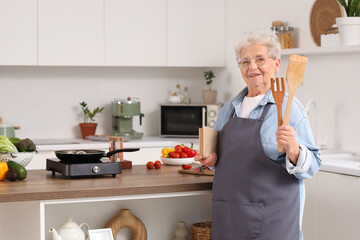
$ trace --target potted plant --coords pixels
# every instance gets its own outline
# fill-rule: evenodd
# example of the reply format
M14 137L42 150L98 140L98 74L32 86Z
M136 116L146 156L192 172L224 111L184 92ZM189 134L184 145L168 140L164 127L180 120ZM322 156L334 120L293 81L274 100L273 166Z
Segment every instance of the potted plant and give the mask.
M336 22L339 30L340 36L340 41L341 45L359 45L360 43L360 0L348 0L346 3L346 0L338 0L338 1L344 8L347 16L345 17L336 18Z
M212 79L216 77L212 71L213 70L209 70L204 72L204 77L206 81L206 83L209 87L208 90L204 90L202 91L203 101L206 104L214 104L216 103L217 91L211 89L211 85L213 81Z
M90 135L94 135L96 131L97 123L93 122L96 120L94 118L96 114L102 112L104 109L104 107L101 108L99 107L96 108L92 111L89 109L87 103L83 101L83 102L80 103L81 108L84 120L84 122L79 124L81 130L82 136L83 139L87 139L85 138Z

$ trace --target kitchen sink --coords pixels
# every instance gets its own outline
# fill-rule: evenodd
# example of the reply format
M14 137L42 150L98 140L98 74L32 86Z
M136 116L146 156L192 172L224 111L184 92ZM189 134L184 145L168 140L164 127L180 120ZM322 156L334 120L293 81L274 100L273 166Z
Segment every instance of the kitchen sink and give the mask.
M343 174L351 175L356 176L360 176L360 157L359 155L355 155L351 153L338 153L340 154L336 154L322 155L322 164L320 170L325 171Z

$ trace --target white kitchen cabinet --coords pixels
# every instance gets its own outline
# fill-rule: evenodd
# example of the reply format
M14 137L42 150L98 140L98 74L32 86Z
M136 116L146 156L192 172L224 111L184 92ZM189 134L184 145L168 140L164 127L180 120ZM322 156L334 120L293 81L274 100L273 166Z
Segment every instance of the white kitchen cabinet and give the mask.
M37 65L37 0L0 0L0 30L1 34L0 41L0 65Z
M104 0L38 0L38 59L39 65L92 66L104 65Z
M108 66L166 66L166 0L105 0L105 64Z
M136 195L93 198L35 201L17 202L0 203L1 216L0 223L1 239L24 239L24 237L29 240L51 240L53 239L49 229L53 227L58 230L68 217L72 217L75 222L79 224L84 222L88 223L91 229L104 228L107 222L114 216L118 214L121 209L130 209L133 215L137 216L142 220L146 227L149 240L166 240L175 238L173 233L179 221L185 221L190 231L192 223L207 221L211 220L211 191L198 191L194 192L186 192ZM117 234L117 239L132 239L130 231L123 231L128 229L123 229Z
M319 240L360 239L360 232L359 223L360 209L359 205L360 201L360 178L358 177L333 173L323 172L319 172L317 177L318 185L317 189L318 193L317 210L318 214L317 223L317 239Z
M225 66L225 18L226 0L167 0L167 66L207 66L218 67Z
M310 179L305 179L304 181L306 193L305 203L304 210L302 225L302 230L304 239L309 240L315 240L316 238L316 223L317 211L316 207L317 201L317 175L316 175Z

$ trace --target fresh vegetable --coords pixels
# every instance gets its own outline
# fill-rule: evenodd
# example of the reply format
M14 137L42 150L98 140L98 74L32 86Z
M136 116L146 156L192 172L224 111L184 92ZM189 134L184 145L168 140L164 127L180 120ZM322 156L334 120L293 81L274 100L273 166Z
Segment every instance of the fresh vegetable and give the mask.
M180 154L176 152L171 152L170 155L171 158L180 158Z
M161 161L157 160L156 162L155 160L154 167L157 169L161 168Z
M161 150L162 156L163 158L167 158L169 154L171 151L171 149L169 148L164 148Z
M146 167L149 169L153 169L154 167L154 162L150 161L148 163L147 161Z
M183 164L182 167L183 169L188 170L186 169L191 169L192 167L192 166L187 164Z
M19 138L14 137L9 139L14 145L18 143L18 142L22 140Z
M7 137L8 136L2 135L0 135L0 152L7 153L17 153L18 151L16 147L14 145Z
M197 172L200 172L206 169L207 167L204 165L200 166L202 167L198 167L194 170Z
M183 151L183 147L180 145L176 145L175 148L175 152L178 153L182 153Z
M192 150L188 147L186 146L185 146L184 145L183 152L187 154Z
M190 157L191 159L191 157L195 157L197 155L197 151L193 150L189 150L191 151L187 154L189 158Z
M18 174L18 179L21 180L25 179L27 176L27 172L25 168L21 165L15 162L11 161L9 161L8 164L8 168L11 170L16 170Z
M26 138L21 140L15 145L19 152L31 152L36 150L36 146L33 142L33 141L28 138Z
M191 141L191 147L186 146L183 144L179 144L174 147L176 148L164 148L161 150L162 158L189 158L194 157L197 155L197 151L193 150L193 144Z
M18 172L16 170L12 169L8 170L6 174L6 178L10 181L16 181L18 178Z
M6 174L8 171L9 170L8 165L6 162L0 162L0 180L4 180L2 179L6 178Z

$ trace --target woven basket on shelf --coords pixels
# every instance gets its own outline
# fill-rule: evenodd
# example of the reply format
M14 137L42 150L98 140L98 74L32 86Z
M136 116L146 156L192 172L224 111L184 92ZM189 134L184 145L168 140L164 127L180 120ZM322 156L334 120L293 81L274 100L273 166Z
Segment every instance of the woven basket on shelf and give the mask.
M191 230L192 232L192 240L210 240L211 238L211 222L202 222L198 223L194 223Z

